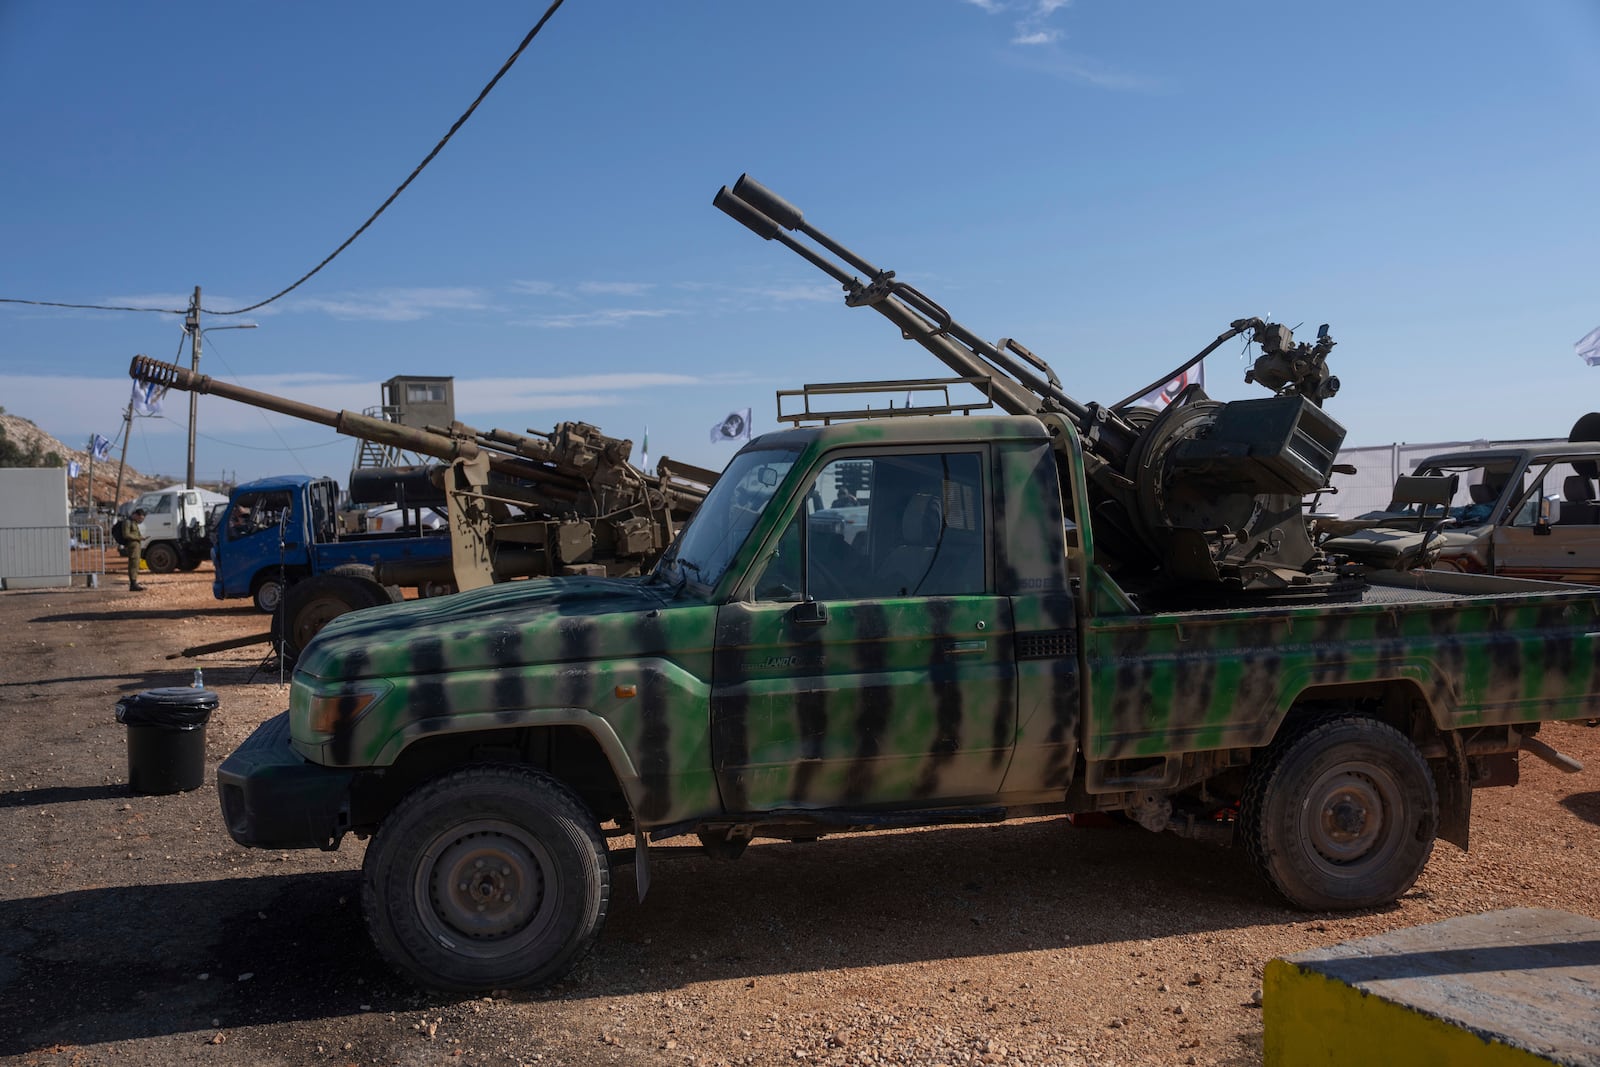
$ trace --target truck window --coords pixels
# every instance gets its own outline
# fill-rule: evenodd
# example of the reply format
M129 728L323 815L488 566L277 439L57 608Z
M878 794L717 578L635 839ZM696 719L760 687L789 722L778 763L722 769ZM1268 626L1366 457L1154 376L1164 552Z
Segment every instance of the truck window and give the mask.
M743 451L734 457L691 520L656 567L656 573L670 582L687 582L707 588L716 586L792 467L798 454L791 450L772 449Z
M291 509L291 498L289 492L280 490L239 494L228 510L227 536L230 541L248 537L267 529L276 530L285 516Z
M754 585L757 600L830 600L979 594L986 591L986 555L981 452L843 458L826 464L805 494L803 505L790 523Z

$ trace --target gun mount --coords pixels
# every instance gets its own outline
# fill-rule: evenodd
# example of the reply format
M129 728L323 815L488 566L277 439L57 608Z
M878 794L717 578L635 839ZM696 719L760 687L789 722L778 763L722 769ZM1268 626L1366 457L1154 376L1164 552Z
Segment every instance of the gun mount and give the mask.
M964 378L988 378L992 401L1007 412L1070 422L1082 440L1093 514L1071 518L1092 527L1097 555L1128 590L1164 601L1214 601L1219 594L1252 596L1319 595L1355 591L1356 581L1340 573L1314 545L1303 516L1302 497L1325 487L1345 430L1321 408L1340 385L1325 363L1335 343L1323 325L1314 343L1295 343L1291 328L1256 318L1240 318L1195 356L1155 382L1109 406L1078 401L1066 393L1047 362L1010 337L990 344L956 321L942 306L806 223L800 210L746 175L714 198L714 205L761 237L783 244L842 285L846 307L871 307ZM1161 412L1135 405L1140 398L1191 367L1231 338L1247 334L1262 352L1245 377L1273 392L1271 397L1222 403L1209 399L1199 385L1189 385Z
M336 411L241 387L141 355L134 358L128 372L136 381L220 397L331 427L339 432L440 460L439 464L366 473L352 494L371 497L373 484L408 485L415 500L422 478L444 497L449 523L453 557L449 574L394 567L376 576L379 582L406 585L453 581L458 589L476 588L509 578L561 574L628 575L646 569L671 541L678 528L699 505L715 473L663 459L654 476L629 464L631 441L605 436L595 425L564 421L548 432L481 431L457 422L445 427L416 428L344 410Z

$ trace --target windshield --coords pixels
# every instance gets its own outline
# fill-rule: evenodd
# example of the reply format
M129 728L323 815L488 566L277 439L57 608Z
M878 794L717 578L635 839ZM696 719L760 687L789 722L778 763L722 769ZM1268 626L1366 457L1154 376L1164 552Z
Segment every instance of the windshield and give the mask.
M1495 506L1506 493L1508 487L1515 487L1515 497L1521 498L1526 484L1526 477L1516 477L1517 459L1495 458L1481 463L1456 463L1445 465L1424 465L1415 472L1423 476L1457 476L1457 491L1449 509L1449 517L1456 519L1460 525L1474 525L1490 522L1494 516ZM1398 514L1415 515L1419 505L1393 502L1387 510ZM1523 501L1530 506L1532 501Z
M655 575L677 583L685 582L708 588L715 587L799 455L795 450L763 450L739 453L720 476L699 508L656 568Z

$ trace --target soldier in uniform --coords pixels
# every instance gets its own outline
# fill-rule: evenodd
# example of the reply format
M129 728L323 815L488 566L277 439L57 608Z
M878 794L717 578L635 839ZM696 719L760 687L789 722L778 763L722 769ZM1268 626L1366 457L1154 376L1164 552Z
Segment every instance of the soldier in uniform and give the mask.
M122 541L128 552L128 574L130 591L142 591L145 587L140 584L138 580L141 557L143 533L140 524L147 513L142 509L137 509L120 521Z

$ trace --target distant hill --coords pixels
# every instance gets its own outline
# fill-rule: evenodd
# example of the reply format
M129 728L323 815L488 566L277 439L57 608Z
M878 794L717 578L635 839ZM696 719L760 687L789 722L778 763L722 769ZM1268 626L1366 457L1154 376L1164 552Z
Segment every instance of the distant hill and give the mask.
M65 466L75 460L83 471L77 478L69 478L70 499L76 503L84 500L89 487L89 457L87 451L68 447L27 419L10 413L0 413L0 430L3 434L0 451L6 455L0 466ZM94 495L97 502L114 505L131 500L141 494L183 479L141 474L130 466L124 470L120 500L112 501L117 485L118 464L114 448L111 459L96 462L94 469ZM58 462L51 462L51 457L58 457Z

